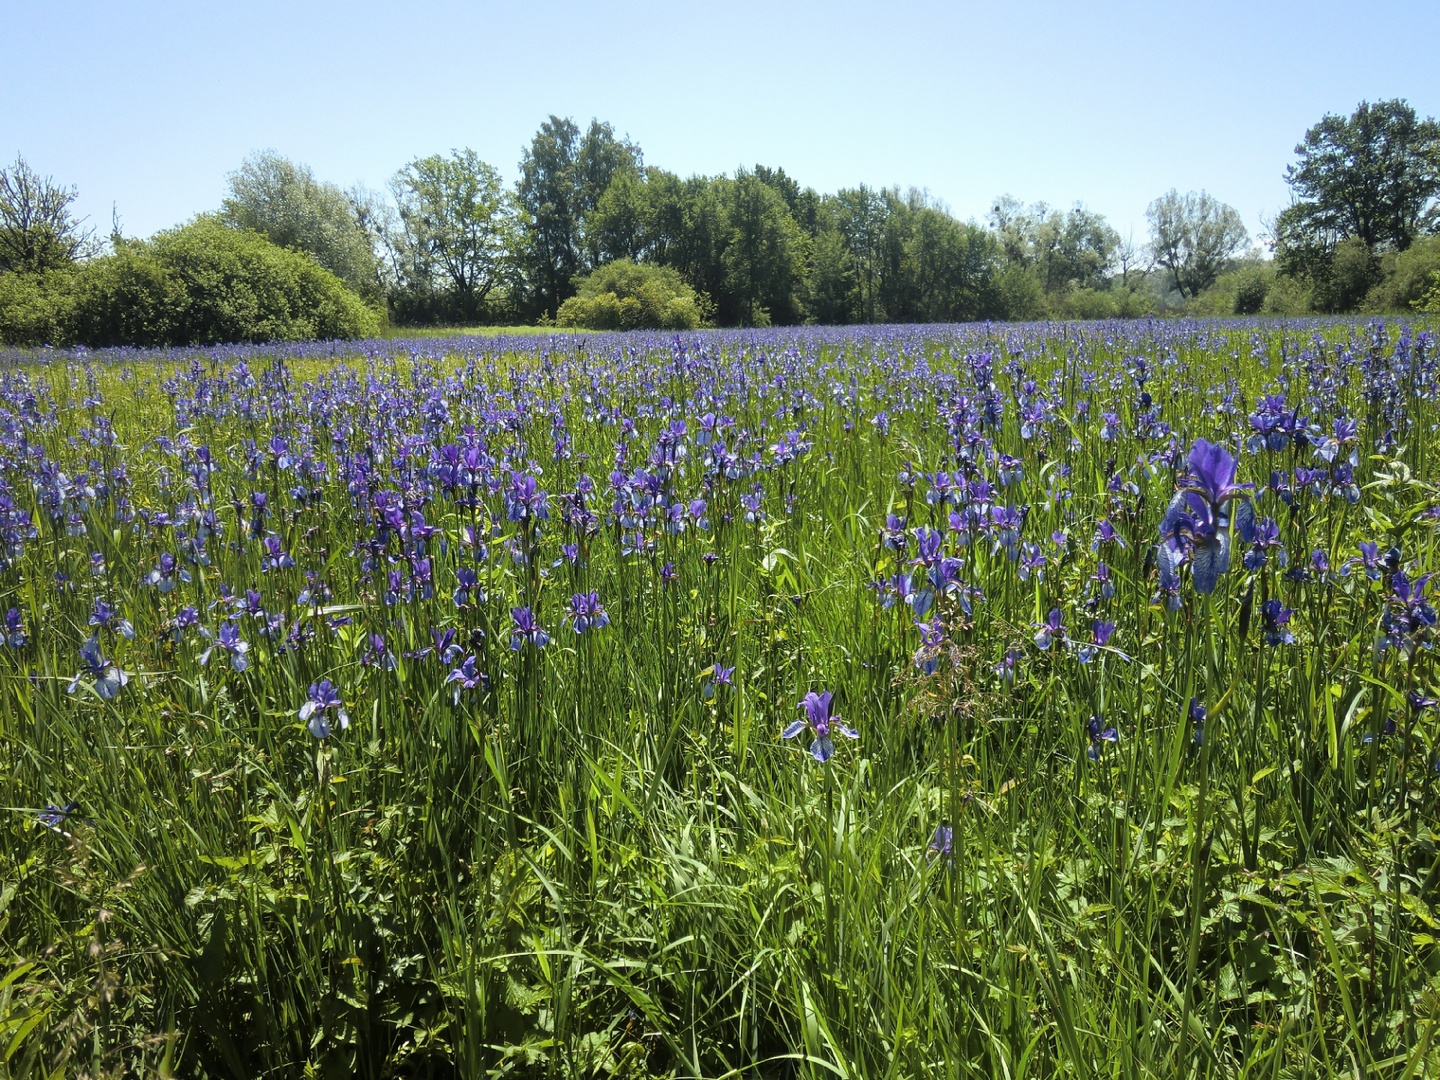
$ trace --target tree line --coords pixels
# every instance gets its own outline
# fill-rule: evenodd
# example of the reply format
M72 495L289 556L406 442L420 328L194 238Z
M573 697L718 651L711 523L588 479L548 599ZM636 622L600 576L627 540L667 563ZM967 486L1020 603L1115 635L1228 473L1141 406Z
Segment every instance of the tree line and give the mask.
M304 317L300 297L340 286L366 310L396 326L555 322L602 327L904 322L1120 317L1172 310L1219 314L1410 310L1440 302L1440 125L1396 100L1361 104L1350 117L1329 115L1307 131L1286 174L1293 201L1253 242L1237 210L1206 192L1164 192L1147 208L1148 235L1137 243L1079 202L1067 210L1001 196L982 221L961 220L923 190L858 186L822 195L778 168L758 165L728 175L687 177L646 162L640 146L597 119L583 129L571 119L550 116L524 149L513 186L469 148L417 158L398 169L385 191L341 188L275 152L252 153L228 179L228 193L218 210L145 242L123 237L117 225L106 244L71 213L77 192L35 173L22 158L0 173L0 335L12 341L43 336L156 342L187 334L218 340L237 331L178 317L178 308L206 310L206 299L187 294L225 275L193 271L196 251L226 244L230 264L245 263L225 229L247 237L250 264L267 266L269 285L218 305L228 310L288 300L292 308L260 320L253 333L368 333L374 324L326 293L329 320ZM297 266L259 259L257 241L306 257L325 274L325 288L281 283ZM128 302L150 305L152 315L105 327ZM179 249L189 252L189 277L173 264Z

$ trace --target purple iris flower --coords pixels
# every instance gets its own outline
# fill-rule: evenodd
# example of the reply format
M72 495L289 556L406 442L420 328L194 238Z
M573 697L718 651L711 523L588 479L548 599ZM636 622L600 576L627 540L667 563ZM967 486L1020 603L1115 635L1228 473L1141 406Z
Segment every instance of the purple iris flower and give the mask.
M530 607L525 606L512 608L513 624L510 646L512 650L520 651L527 642L537 649L543 648L550 640L548 635L539 625Z
M1267 517L1255 522L1250 548L1244 555L1242 562L1245 569L1253 571L1262 569L1267 565L1271 550L1275 551L1278 564L1282 569L1288 564L1288 558L1280 538L1279 525L1271 518Z
M1440 704L1440 700L1428 696L1417 690L1413 689L1407 692L1407 700L1412 710L1418 713L1423 710L1434 708Z
M478 583L478 577L475 571L466 567L461 567L457 572L457 587L452 596L453 603L457 608L465 606L471 599L472 591L477 591Z
M467 655L458 667L449 673L445 681L445 685L455 684L453 695L453 703L458 705L463 691L472 689L487 682L487 678L483 672L478 671L476 657L472 655Z
M245 671L249 665L247 654L249 646L247 642L241 640L239 628L233 621L227 621L221 625L212 645L204 650L199 659L200 665L204 667L217 649L229 656L232 669L239 673ZM209 638L208 631L201 630Z
M710 670L711 678L705 682L702 688L702 699L709 700L713 698L717 688L724 686L733 688L733 675L736 669L734 666L725 667L718 659Z
M93 635L81 646L80 653L82 668L69 685L68 692L73 694L83 680L87 680L98 695L105 700L112 700L123 686L128 683L128 675L111 661L103 657L97 640Z
M1018 576L1021 581L1028 580L1033 572L1037 581L1044 581L1044 568L1047 563L1047 558L1042 552L1039 545L1024 541L1021 546L1021 553L1018 569Z
M1104 743L1118 744L1119 736L1117 729L1113 727L1102 728L1103 720L1099 715L1092 715L1087 723L1087 732L1090 744L1087 750L1087 756L1093 761L1100 760Z
M1430 575L1424 575L1412 581L1398 566L1391 573L1389 580L1390 594L1387 598L1387 607L1381 621L1381 650L1395 646L1412 655L1415 647L1427 638L1429 630L1436 625L1437 617L1435 609L1425 596Z
M46 808L37 814L37 821L44 827L54 832L69 836L64 831L64 827L70 817L78 808L78 803L71 801L63 807L57 807L52 804L47 804Z
M953 827L945 825L938 825L927 847L927 860L933 860L939 858L945 858L948 862L952 854L953 839Z
M506 496L507 518L513 522L526 522L534 520L547 520L549 516L547 493L538 487L535 477L525 473L515 475Z
M1095 539L1092 542L1092 550L1098 552L1108 543L1116 543L1122 550L1126 547L1124 539L1118 534L1113 525L1108 519L1101 519L1097 524Z
M264 552L262 559L262 571L267 572L291 567L295 565L293 558L285 551L280 536L271 533L263 539Z
M321 740L331 735L332 727L328 714L333 710L342 731L349 727L349 715L337 690L328 678L310 685L307 700L297 713L300 719L308 721L308 728L313 737Z
M1367 578L1372 581L1380 580L1382 573L1382 560L1378 547L1378 543L1370 542L1360 542L1358 546L1359 556L1350 558L1341 568L1341 574L1347 577L1351 567L1357 564L1363 566Z
M1158 558L1162 590L1170 591L1178 588L1180 566L1188 560L1197 593L1206 594L1213 592L1220 577L1229 570L1230 550L1231 501L1235 502L1234 525L1244 541L1250 543L1255 532L1253 503L1246 485L1236 484L1237 460L1222 447L1199 438L1188 455L1189 475L1187 484L1173 497L1162 522Z
M815 736L808 750L816 761L823 764L833 755L834 745L830 736L831 729L850 739L858 739L858 732L842 724L839 718L831 714L832 692L817 693L813 691L806 694L798 706L806 711L806 718L791 723L782 733L782 738L787 740L796 737L809 726Z
M175 588L177 580L188 583L191 579L190 574L179 566L175 556L168 552L161 555L156 566L147 576L147 582L158 589L163 594L167 594Z
M1204 738L1204 726L1209 713L1206 707L1197 697L1191 697L1187 714L1194 728L1193 740L1197 747L1202 746Z
M1080 646L1077 652L1077 657L1081 663L1089 663L1099 651L1107 645L1114 632L1116 624L1112 621L1095 620L1092 625L1092 638L1090 643Z
M1262 618L1265 642L1269 645L1292 644L1295 639L1292 631L1287 626L1294 613L1293 609L1285 608L1280 600L1273 599L1266 602L1262 609Z
M1017 650L1012 649L1007 651L1002 659L994 668L995 672L1006 685L1012 684L1016 674L1018 664L1021 658L1021 653Z
M119 617L117 612L103 600L97 599L94 603L93 609L88 621L89 625L97 627L110 627L127 639L133 639L134 633L132 625L126 620Z
M375 667L385 670L394 670L398 664L398 660L388 647L382 635L372 633L368 635L367 646L362 656L362 665Z
M1064 644L1066 640L1066 632L1061 613L1058 608L1050 611L1045 622L1039 624L1039 630L1035 636L1035 642L1038 648L1043 651L1048 650L1056 640Z
M585 593L577 593L572 596L566 618L572 620L577 635L593 629L599 629L610 625L610 619L596 591Z
M28 640L23 616L19 609L11 607L6 614L4 622L4 635L6 644L10 647L18 649L24 647Z

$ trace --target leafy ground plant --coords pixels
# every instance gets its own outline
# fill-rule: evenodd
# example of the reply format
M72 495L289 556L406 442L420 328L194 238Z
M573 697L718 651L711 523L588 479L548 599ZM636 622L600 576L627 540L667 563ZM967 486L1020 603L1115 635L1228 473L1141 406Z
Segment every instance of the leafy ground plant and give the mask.
M0 373L0 1068L4 1076L1417 1077L1436 1074L1439 682L1435 662L1437 339L1423 324L1144 323L399 340L214 350L13 353Z

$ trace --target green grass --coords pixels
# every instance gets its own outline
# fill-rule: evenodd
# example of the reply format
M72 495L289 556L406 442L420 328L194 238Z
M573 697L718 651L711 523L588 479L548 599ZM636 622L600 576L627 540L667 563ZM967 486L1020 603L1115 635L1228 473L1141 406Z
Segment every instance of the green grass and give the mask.
M1323 548L1338 571L1363 539L1400 547L1406 566L1436 566L1433 374L1367 406L1359 358L1396 356L1399 328L1107 324L1091 328L707 337L681 360L661 338L640 352L548 358L536 347L497 344L443 364L249 359L250 384L228 359L173 366L56 361L3 374L5 479L36 527L0 580L0 607L23 610L30 641L0 661L0 942L10 961L0 992L0 1076L1358 1077L1432 1077L1440 980L1435 711L1406 712L1404 691L1436 689L1433 651L1374 651L1388 586L1357 571L1307 583L1235 565L1209 598L1185 585L1180 611L1158 602L1150 554L1175 483L1163 435L1141 436L1135 357L1182 452L1196 436L1233 440L1260 393L1286 377L1296 407L1338 372L1334 409L1362 419L1361 498L1264 495L1295 567ZM946 632L932 674L905 603L884 610L869 584L909 567L919 524L946 530L946 515L903 475L957 467L948 376L979 404L970 358L989 349L1006 419L984 435L1025 468L999 501L1031 507L1021 535L1049 552L1043 580L1021 578L1003 546L945 542L985 601L938 600ZM352 495L344 469L371 446L376 489L418 495L431 454L470 426L499 461L542 464L550 518L537 526L510 521L502 488L469 507L438 489L424 507L435 592L387 602L388 572L410 573L398 531L375 548L374 499ZM741 456L803 429L810 450L708 493L708 527L644 527L654 551L633 554L610 519L609 477L624 430L604 410L636 419L626 469L644 465L673 416L689 424L671 487L685 503L701 491L700 414L732 415ZM144 582L162 551L184 552L197 524L115 523L113 497L74 502L82 529L51 519L35 486L40 459L93 475L126 462L130 502L152 512L211 500L223 527L168 594ZM229 608L222 584L285 614L276 640L241 613L249 670L197 662L208 641L173 621L190 604L213 633ZM808 690L834 690L837 712L859 730L824 767L780 734ZM136 636L99 630L100 645L130 676L113 701L71 683L97 596L120 607ZM1035 647L1035 626L1053 606L1082 643L1094 616L1118 623L1112 646L1084 664L1073 649ZM432 627L451 627L491 684L459 692L427 647ZM296 713L319 678L335 680L351 725L317 742ZM253 490L270 497L263 522L297 565L266 570L248 530ZM1057 401L1043 434L1023 437L1014 399L1028 377ZM613 625L579 636L561 619L572 592L598 590ZM598 533L578 541L560 502L590 474ZM1270 596L1295 609L1293 645L1265 645L1260 610ZM534 606L553 642L510 649L511 607ZM1242 456L1242 481L1311 461L1293 447ZM304 482L263 449L273 433L325 465ZM1095 713L1120 730L1092 762L1085 722ZM888 512L909 519L903 557L880 543ZM453 604L458 569L472 566L485 599ZM76 801L59 833L37 824L36 809ZM741 499L762 482L764 519L747 523ZM1186 710L1193 696L1210 709L1200 746ZM215 470L189 482L201 444L214 450ZM398 662L363 663L373 632ZM1124 541L1091 549L1102 517ZM1116 590L1106 599L1092 580L1103 558ZM1021 657L1012 683L995 670L1009 649ZM1102 440L1101 413L1114 409L1123 431ZM736 667L733 687L713 686L715 663ZM954 830L948 854L930 848L939 825ZM465 529L477 527L487 550L471 560ZM292 625L314 635L284 650Z

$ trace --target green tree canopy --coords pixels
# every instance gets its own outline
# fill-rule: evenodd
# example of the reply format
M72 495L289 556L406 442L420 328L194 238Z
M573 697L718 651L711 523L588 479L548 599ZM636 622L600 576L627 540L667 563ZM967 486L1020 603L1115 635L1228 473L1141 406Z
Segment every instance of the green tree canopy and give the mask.
M1238 212L1203 191L1181 195L1173 189L1151 203L1147 210L1151 231L1150 248L1156 263L1169 271L1175 288L1185 298L1192 298L1214 282L1227 263L1247 240L1248 235Z
M1286 169L1286 179L1297 198L1286 223L1293 233L1314 242L1327 240L1331 245L1346 237L1357 237L1371 250L1386 247L1404 251L1421 233L1433 231L1440 215L1440 126L1433 118L1419 119L1414 109L1402 99L1361 103L1350 117L1328 114L1307 132L1295 151L1298 160Z
M453 150L449 156L436 154L410 162L392 178L391 188L398 210L399 228L390 239L399 273L408 288L423 294L441 292L447 295L450 318L468 322L479 318L488 296L502 279L514 233L513 207L497 171L469 149Z
M644 161L639 147L616 135L610 125L594 119L583 137L573 120L551 116L541 127L522 157L516 195L521 213L521 229L516 247L517 262L531 312L554 312L571 293L573 277L589 267L589 251L599 258L601 239L587 244L588 220L618 173L639 174Z
M73 270L55 270L39 275L5 275L0 282L25 282L25 289L0 288L0 333L12 344L169 345L372 337L382 328L379 314L307 254L280 247L257 233L228 226L207 216L144 241L120 239L113 254L91 258Z
M42 177L31 168L22 156L8 169L0 169L0 272L39 273L63 267L93 252L93 235L70 210L78 195L77 188L60 186L50 177Z
M255 152L228 178L230 193L222 203L221 219L228 225L261 233L278 245L307 253L359 294L378 299L381 289L379 266L372 239L358 219L354 200L333 183L319 182L308 166L291 161L272 151Z

